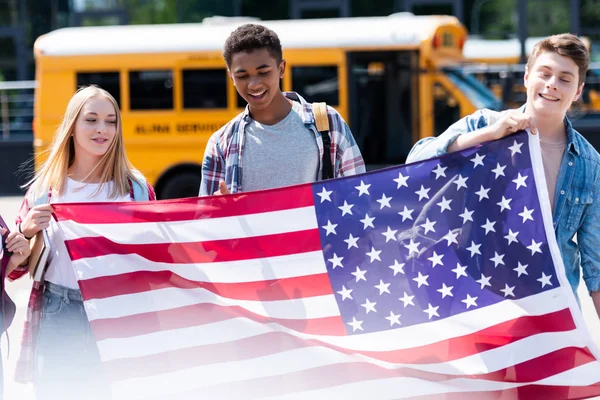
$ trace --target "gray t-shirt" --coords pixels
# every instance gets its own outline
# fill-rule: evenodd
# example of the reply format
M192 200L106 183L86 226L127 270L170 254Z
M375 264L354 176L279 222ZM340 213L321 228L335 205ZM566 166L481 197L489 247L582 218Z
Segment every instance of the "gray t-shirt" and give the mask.
M319 165L319 152L314 133L305 126L301 118L302 106L297 102L293 102L292 109L283 120L273 125L265 125L253 120L245 128L245 134L242 158L242 188L244 192L292 185L317 181Z

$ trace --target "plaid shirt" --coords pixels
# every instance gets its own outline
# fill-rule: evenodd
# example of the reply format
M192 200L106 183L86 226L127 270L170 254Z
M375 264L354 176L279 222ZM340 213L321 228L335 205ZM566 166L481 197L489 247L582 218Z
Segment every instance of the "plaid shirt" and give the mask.
M44 288L44 282L33 282L28 304L21 343L21 350L17 362L15 370L15 381L22 383L26 383L33 382L35 348L37 341L42 315L42 303ZM32 208L28 201L29 192L27 192L21 206L20 210L16 219L16 225L20 224ZM11 272L8 276L9 281L13 281L27 275L29 267L27 264L19 267ZM146 183L148 191L149 200L153 201L157 198L151 185ZM130 198L135 201L134 196L133 187L130 181ZM50 203L51 191L48 194L47 203Z
M219 189L219 181L225 181L230 192L234 193L243 191L242 174L242 155L244 148L245 127L251 120L248 105L244 111L212 135L207 144L202 165L202 178L199 195L204 196L211 195ZM339 177L353 175L365 172L365 165L359 149L348 126L338 112L333 108L328 106L327 111L329 123L331 142L331 150L334 177ZM295 93L291 92L283 94L292 101L297 96L302 106L301 117L306 127L314 133L319 152L319 160L322 161L323 151L323 139L316 126L312 105ZM319 166L318 176L322 176L322 165ZM293 156L294 149L290 149L290 156Z

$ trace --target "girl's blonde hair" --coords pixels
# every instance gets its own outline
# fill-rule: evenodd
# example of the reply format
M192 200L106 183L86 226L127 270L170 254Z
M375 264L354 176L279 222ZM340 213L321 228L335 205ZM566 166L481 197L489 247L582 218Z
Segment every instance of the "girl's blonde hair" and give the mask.
M94 85L78 89L69 102L63 120L54 135L51 145L47 151L48 157L34 177L24 186L31 186L30 191L34 199L44 196L51 189L59 193L64 190L68 173L68 169L74 161L75 155L74 140L73 136L75 124L85 103L91 98L98 97L108 99L114 107L116 118L116 134L109 148L94 169L101 168L99 191L109 182L114 182L108 197L113 198L130 194L130 179L136 181L141 185L145 185L139 174L134 168L127 158L124 145L122 130L122 124L120 112L117 102L107 91Z

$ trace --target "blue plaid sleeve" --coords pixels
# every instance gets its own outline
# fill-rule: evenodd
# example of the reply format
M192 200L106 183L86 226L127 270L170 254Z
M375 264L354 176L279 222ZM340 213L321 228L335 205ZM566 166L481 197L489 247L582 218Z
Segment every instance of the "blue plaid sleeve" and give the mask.
M204 155L202 165L201 181L200 185L199 196L209 196L218 190L220 181L225 179L225 159L219 145L219 138L223 131L224 130L219 130L212 135L207 144Z

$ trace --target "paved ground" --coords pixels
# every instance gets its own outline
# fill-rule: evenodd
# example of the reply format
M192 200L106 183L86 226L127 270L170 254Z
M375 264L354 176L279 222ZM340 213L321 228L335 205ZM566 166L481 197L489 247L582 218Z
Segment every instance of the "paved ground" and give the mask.
M17 314L13 323L9 330L10 342L10 358L7 360L7 343L6 336L2 337L1 343L5 382L5 398L9 400L17 399L22 400L29 400L34 398L32 387L16 383L13 381L14 365L17 357L25 311L31 283L29 279L24 278L16 282L13 282L7 285L7 290L17 305ZM597 317L590 298L584 290L580 290L579 294L582 304L585 320L596 342L600 345L600 321ZM0 212L5 219L9 224L13 221L19 208L22 199L19 197L0 197Z

